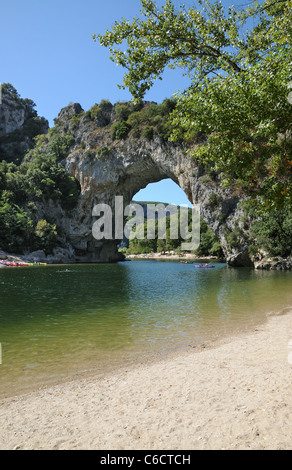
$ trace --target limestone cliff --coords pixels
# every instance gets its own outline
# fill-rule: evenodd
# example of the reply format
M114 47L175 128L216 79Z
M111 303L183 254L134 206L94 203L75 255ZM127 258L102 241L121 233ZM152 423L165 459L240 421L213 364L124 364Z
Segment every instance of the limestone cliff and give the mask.
M116 249L120 240L108 240L96 241L92 235L93 216L92 211L95 204L106 203L114 210L115 196L123 196L124 206L128 205L138 191L148 184L169 178L179 185L193 204L200 204L202 217L220 240L228 262L234 266L252 266L253 264L248 255L247 247L239 195L220 188L218 179L207 176L202 166L197 164L189 154L189 150L185 145L171 143L158 136L150 140L142 137L138 138L130 134L127 138L120 140L112 140L110 126L117 121L115 107L107 103L95 119L83 110L79 104L73 104L61 110L56 121L58 132L65 134L72 133L75 141L63 163L70 174L80 182L81 193L77 207L71 213L69 217L64 214L61 226L67 242L73 248L76 261L115 261L121 258ZM235 248L228 246L225 234L231 232L239 225L241 235Z
M219 175L206 173L202 165L198 164L190 155L190 149L186 144L169 142L165 137L148 131L140 133L135 129L129 129L123 122L121 127L121 105L104 102L100 105L95 105L86 113L78 103L67 106L61 110L55 122L55 136L64 136L70 144L62 158L61 163L68 173L79 182L81 190L76 207L65 210L59 202L48 199L37 203L35 216L37 220L45 219L57 225L59 237L59 246L47 257L44 252L28 254L38 260L52 262L114 262L123 258L116 248L122 239L97 240L93 237L92 230L94 221L93 208L96 204L104 203L110 206L114 217L115 196L123 196L124 208L130 203L137 192L151 183L170 178L182 188L191 203L200 204L201 216L219 239L229 266L253 266L261 268L292 269L292 260L274 260L251 259L248 253L248 240L249 222L245 216L241 204L244 196L236 191L221 188ZM1 139L15 135L20 130L20 135L24 137L23 149L30 146L23 131L26 121L25 109L11 99L7 94L0 107L0 151L8 144ZM54 133L49 133L43 144L42 152L50 154L50 143ZM122 138L113 138L113 128L116 124L123 133ZM144 110L152 104L145 102ZM8 147L8 153L13 154L13 149Z
M9 84L0 86L0 161L3 159L10 161L20 162L26 151L34 146L34 137L39 134L46 133L49 127L48 122L45 118L38 116L35 110L35 103L29 99L22 99L13 86Z

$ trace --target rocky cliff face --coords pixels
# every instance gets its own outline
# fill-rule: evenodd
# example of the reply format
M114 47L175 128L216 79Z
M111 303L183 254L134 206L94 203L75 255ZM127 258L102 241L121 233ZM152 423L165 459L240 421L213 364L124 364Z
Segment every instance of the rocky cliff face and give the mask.
M70 148L61 162L69 174L80 183L81 191L76 208L65 210L61 203L51 200L37 201L35 217L38 221L44 219L57 226L59 237L59 246L48 256L42 251L28 254L29 258L33 257L36 261L59 262L114 262L121 259L117 247L123 237L123 233L115 239L96 240L91 232L96 218L93 213L94 205L104 203L111 207L115 219L115 196L122 196L124 208L132 201L136 193L150 183L170 178L182 188L191 203L200 205L201 216L219 239L228 263L232 266L253 266L260 269L292 269L292 259L270 259L261 254L252 260L248 253L248 240L249 222L245 216L241 204L243 195L235 191L222 189L218 176L206 173L203 167L190 156L190 150L185 144L173 144L164 138L143 133L138 133L133 129L121 139L113 140L112 128L121 118L120 106L105 102L101 105L96 105L86 112L76 103L62 109L55 121L55 128L43 141L47 143L41 148L45 155L50 152L50 139L61 136L70 141ZM47 133L49 123L43 118L39 118L34 110L34 103L29 100L22 100L7 90L2 93L0 108L0 158L13 161L21 160L26 150L33 146L33 136L42 133ZM143 110L152 104L145 103Z
M26 112L25 107L21 105L21 104L11 97L6 92L2 92L1 95L0 118L0 137L4 136L15 131L23 126L25 119Z
M45 118L37 117L37 113L34 109L35 105L30 99L21 99L15 89L11 85L5 86L0 86L0 160L4 159L8 161L21 161L26 151L34 146L33 138L39 134L46 133L49 127L48 122Z
M96 240L92 234L92 227L95 219L92 213L96 204L105 203L111 207L114 215L115 205L115 196L123 196L124 207L128 205L138 191L150 183L157 182L168 177L179 185L192 204L200 204L201 216L220 240L228 262L234 266L252 266L253 264L248 255L244 226L240 204L240 196L230 191L223 191L219 186L219 181L206 175L203 168L190 157L186 146L163 141L158 135L152 140L130 136L123 140L112 140L110 126L116 121L115 106L107 104L94 120L84 112L79 104L74 104L61 110L56 121L58 132L65 134L69 132L74 135L75 142L63 163L70 174L80 182L81 193L77 207L69 214L64 214L59 214L59 225L64 235L64 240L74 254L74 261L114 262L120 259L117 249L120 240ZM229 247L225 234L231 233L236 227L240 229L240 236L235 247Z

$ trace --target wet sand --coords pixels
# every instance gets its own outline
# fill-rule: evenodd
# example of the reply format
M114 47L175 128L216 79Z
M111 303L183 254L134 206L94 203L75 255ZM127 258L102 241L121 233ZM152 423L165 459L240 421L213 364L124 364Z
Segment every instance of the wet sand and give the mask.
M283 450L292 448L292 356L292 343L290 350L289 344L292 340L292 311L287 309L280 315L269 317L267 323L258 327L251 332L176 354L156 362L138 365L102 376L70 381L20 396L5 399L0 402L0 449L43 449L162 450L221 449L274 449Z

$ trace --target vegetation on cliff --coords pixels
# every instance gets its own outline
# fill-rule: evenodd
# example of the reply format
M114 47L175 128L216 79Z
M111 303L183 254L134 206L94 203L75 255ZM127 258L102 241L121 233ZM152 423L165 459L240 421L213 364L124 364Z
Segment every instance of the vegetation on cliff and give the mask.
M1 249L11 252L22 253L26 250L42 249L49 251L58 244L58 237L56 224L49 220L39 218L38 207L50 200L61 205L66 210L70 210L75 206L80 191L79 185L75 179L68 175L64 167L60 164L60 160L65 157L72 143L72 136L62 135L54 128L47 134L38 135L34 137L34 148L27 151L24 156L15 151L13 161L6 161L5 155L1 154L0 169L0 239ZM21 103L25 102L31 109L36 105L30 100L22 100L13 86L6 83L4 91ZM22 136L25 129L20 129L7 137L13 139L17 131ZM34 116L36 123L39 117Z
M117 120L111 127L112 135L113 139L120 139L126 138L129 134L137 138L143 137L148 140L152 140L158 134L163 140L167 141L170 137L172 130L172 126L170 116L176 105L176 101L173 99L165 99L161 104L153 103L140 104L136 105L133 103L119 103L115 105L115 113Z
M165 68L180 68L189 76L191 84L188 89L176 96L176 104L171 114L172 126L170 138L175 141L196 142L196 146L192 150L195 159L219 173L223 187L236 187L253 201L245 208L252 227L250 234L251 252L256 252L259 247L271 254L291 255L292 181L292 99L290 90L292 82L292 36L291 31L292 1L272 0L255 1L243 10L232 7L227 10L219 1L197 0L196 6L176 8L171 0L167 0L161 9L153 0L141 0L141 16L130 21L126 19L117 22L103 34L93 35L94 40L109 48L112 61L126 69L122 87L127 87L138 104L156 80L161 79Z
M270 0L255 2L243 13L231 7L227 13L222 3L199 0L196 7L176 9L171 0L166 0L165 6L160 9L153 0L142 0L141 18L134 18L132 22L125 19L116 23L103 35L94 35L94 39L110 49L112 60L127 69L124 79L124 86L128 88L136 101L141 100L157 78L161 79L165 67L180 67L189 75L191 82L189 89L177 96L177 105L173 113L173 139L189 138L194 133L203 133L207 138L194 149L194 157L204 163L211 163L218 172L222 173L226 185L231 183L235 178L240 179L249 193L257 196L260 203L268 207L281 207L287 201L290 205L292 201L291 171L292 161L292 143L290 133L292 125L292 108L287 98L292 75L292 37L291 33L292 1ZM249 20L252 16L252 26L249 31Z
M18 111L24 122L15 123L15 129L11 132L0 132L0 160L4 160L11 162L20 163L27 150L34 147L34 138L40 134L46 133L48 129L48 121L43 117L38 116L36 109L35 111L36 104L30 99L23 99L12 84L8 83L1 84L2 105L9 108L13 104L13 109ZM0 130L3 123L3 122L0 122ZM5 117L2 115L3 121L5 121Z

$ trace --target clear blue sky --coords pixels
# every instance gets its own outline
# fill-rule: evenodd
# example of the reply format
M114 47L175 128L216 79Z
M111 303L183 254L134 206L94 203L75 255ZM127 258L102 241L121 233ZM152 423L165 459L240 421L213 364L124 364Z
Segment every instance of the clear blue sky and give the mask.
M130 100L131 96L127 91L119 90L116 83L122 83L124 71L110 61L108 51L94 42L91 33L102 33L116 21L123 17L130 19L138 15L141 7L140 0L85 0L81 1L71 0L51 0L47 2L40 0L10 0L1 3L0 42L1 46L0 83L10 82L24 98L29 98L34 101L39 115L48 119L51 127L62 107L67 106L70 101L77 102L86 110L103 99L109 99L113 104L117 101ZM159 81L145 97L145 99L160 102L167 97L171 97L173 93L188 86L188 79L183 77L181 71L168 71L163 81ZM161 201L183 204L188 202L179 187L167 186L166 182L161 182ZM152 198L146 188L141 196L145 200L157 200L157 194ZM182 2L190 6L192 1L173 0L178 8ZM225 0L224 4L237 4L245 2ZM164 5L164 0L157 0L157 5Z

